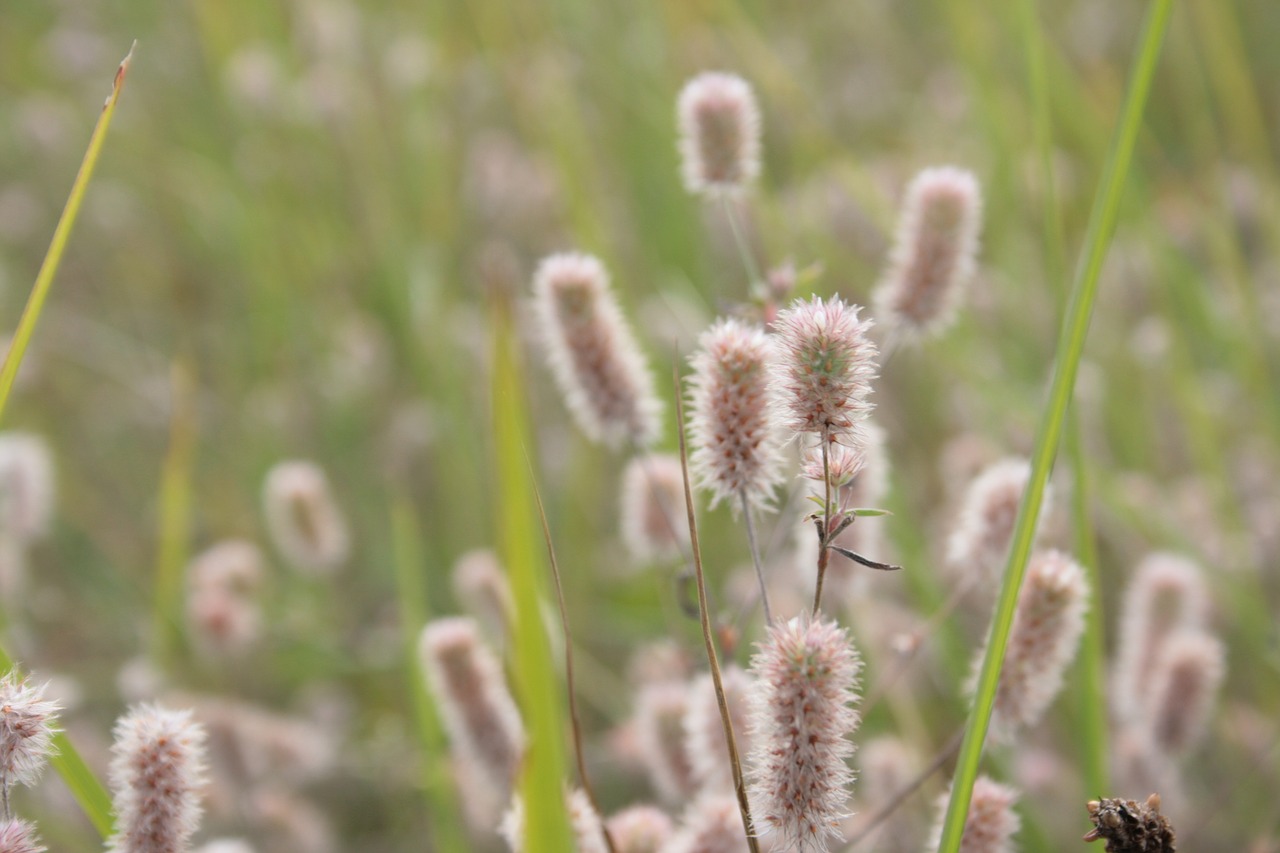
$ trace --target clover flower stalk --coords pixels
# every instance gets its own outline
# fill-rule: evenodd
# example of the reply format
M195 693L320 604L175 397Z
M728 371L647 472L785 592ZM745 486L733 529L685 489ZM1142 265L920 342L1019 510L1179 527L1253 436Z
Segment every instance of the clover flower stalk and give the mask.
M677 118L683 181L690 193L721 202L745 267L753 285L764 280L746 242L734 203L760 173L761 127L760 113L751 85L739 76L721 72L705 72L689 80L683 88L677 100Z
M780 480L781 441L773 423L770 401L770 341L762 328L734 319L721 319L699 337L699 349L691 358L689 433L693 450L690 461L699 486L711 492L713 508L722 499L736 500L742 513L760 589L767 625L772 621L752 515L753 508L765 505Z
M189 840L198 827L201 815L200 792L206 781L205 731L192 718L191 710L177 711L144 704L134 709L116 723L110 770L116 816L116 831L109 843L109 849L115 853L183 853L189 849Z
M514 784L526 741L521 717L504 679L500 663L482 639L479 623L468 617L447 617L431 621L422 631L419 644L420 659L447 733L454 756L473 771L469 776L480 787L498 793L498 802L506 800Z
M661 406L655 394L652 377L612 290L603 264L594 256L578 253L557 253L542 259L533 279L534 310L552 372L567 406L581 430L591 440L613 449L625 444L644 449L659 436Z
M816 297L809 301L798 300L778 314L774 324L776 353L771 365L771 382L777 421L781 427L797 435L815 435L820 443L823 480L823 518L818 521L820 542L814 612L820 608L824 577L829 558L829 546L834 536L832 513L831 444L840 444L858 449L865 441L863 426L874 405L868 400L876 373L876 348L867 336L872 321L858 319L859 308L836 297L826 300Z
M756 682L751 731L752 747L748 771L751 809L758 832L776 831L783 850L823 853L829 839L839 839L853 775L846 761L855 748L848 738L860 719L852 706L857 698L854 692L861 662L844 629L818 615L806 614L772 627L750 666Z
M9 822L13 817L10 807L10 792L13 785L30 786L36 782L53 750L52 742L59 705L44 698L46 685L33 685L14 671L0 679L0 797L3 809L3 819Z
M1035 726L1062 688L1064 672L1076 655L1084 626L1084 615L1087 604L1087 583L1083 569L1065 553L1048 550L1035 552L1030 559L1025 580L1021 590L995 698L991 729L998 741L1012 742L1018 731ZM975 656L974 683L985 653Z
M896 334L902 332L921 337L938 333L952 323L964 289L973 272L981 222L981 199L978 183L972 172L954 167L940 167L922 170L908 187L888 268L873 297L876 313Z

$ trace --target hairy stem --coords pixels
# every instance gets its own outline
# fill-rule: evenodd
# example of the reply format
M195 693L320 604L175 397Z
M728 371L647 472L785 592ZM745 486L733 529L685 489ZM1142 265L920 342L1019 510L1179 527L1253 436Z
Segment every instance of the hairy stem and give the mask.
M826 570L829 562L829 546L831 537L827 536L831 526L831 488L828 434L824 429L821 439L822 443L823 483L824 488L823 517L819 534L819 550L817 568L817 578L813 608L815 617L820 609Z

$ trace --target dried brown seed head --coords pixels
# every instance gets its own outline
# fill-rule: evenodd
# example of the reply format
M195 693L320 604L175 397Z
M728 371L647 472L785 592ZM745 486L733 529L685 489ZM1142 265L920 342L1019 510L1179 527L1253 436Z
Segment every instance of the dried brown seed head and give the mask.
M1095 828L1084 836L1084 841L1106 840L1105 853L1175 853L1175 832L1171 824L1159 811L1161 801L1158 794L1152 793L1144 803L1116 798L1105 798L1087 802L1087 810Z

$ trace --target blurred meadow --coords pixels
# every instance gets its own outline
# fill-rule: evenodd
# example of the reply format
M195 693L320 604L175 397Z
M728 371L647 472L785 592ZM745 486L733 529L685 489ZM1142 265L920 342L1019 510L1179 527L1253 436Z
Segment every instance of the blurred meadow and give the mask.
M502 843L462 821L440 720L422 690L412 650L424 620L463 610L451 573L459 556L524 530L527 561L545 572L531 494L503 480L501 443L528 453L564 581L588 765L605 812L655 796L629 742L639 649L670 639L695 670L706 663L677 564L635 567L621 540L618 495L627 456L587 442L571 421L530 327L529 281L542 255L575 248L601 257L666 404L659 450L675 452L673 364L684 372L700 331L748 294L749 281L723 206L691 196L681 183L674 99L700 70L731 70L754 86L764 124L762 177L739 204L751 253L766 270L794 263L802 288L865 305L882 274L905 186L923 167L953 163L977 174L984 199L979 264L955 325L938 339L898 348L875 384L875 421L887 434L889 485L875 558L905 569L866 577L834 610L864 657L863 692L885 686L854 739L901 738L922 768L966 720L969 662L983 644L994 588L954 606L945 545L968 481L994 460L1031 455L1066 298L1125 93L1146 1L1086 0L1037 4L925 0L777 3L742 0L636 3L355 0L19 1L0 11L0 324L16 326L118 61L139 43L99 165L1 426L44 438L57 471L53 521L19 566L0 570L4 651L52 685L69 739L103 782L112 720L136 700L194 707L209 731L213 782L199 840L238 836L262 851L492 851ZM1174 7L1103 273L1041 539L1077 553L1096 574L1090 602L1107 661L1116 652L1120 603L1137 563L1151 551L1181 552L1202 566L1212 630L1227 646L1226 676L1201 744L1177 761L1180 795L1166 794L1182 850L1280 851L1280 487L1280 5L1268 0L1181 0ZM1149 790L1094 790L1117 734L1099 730L1110 682L1086 651L1045 721L1013 749L991 747L983 769L1020 789L1021 851L1085 850L1086 801L1103 795L1142 799ZM265 556L260 631L247 652L211 655L189 626L186 567L198 553L233 537L256 543ZM350 533L350 556L332 573L297 571L270 538L261 495L268 470L289 458L320 465ZM732 513L698 499L710 601L725 627L721 656L745 665L761 632L746 540ZM17 801L54 851L101 850L101 840L53 772ZM950 772L944 769L904 804L895 829L858 849L919 850ZM786 563L800 522L803 487L788 474L779 511L758 518L766 565ZM494 305L513 305L517 370L494 400ZM550 588L540 574L553 662L563 649ZM512 412L529 420L528 444L499 435ZM1040 44L1045 98L1038 105L1027 57ZM564 708L564 681L553 678L547 700ZM798 613L809 590L774 604Z

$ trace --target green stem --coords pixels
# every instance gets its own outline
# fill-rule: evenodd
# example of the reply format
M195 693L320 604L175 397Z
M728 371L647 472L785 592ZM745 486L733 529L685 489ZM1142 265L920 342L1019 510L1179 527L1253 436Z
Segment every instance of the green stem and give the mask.
M1103 679L1105 670L1102 614L1097 596L1099 588L1099 570L1089 510L1087 469L1077 408L1072 407L1066 427L1068 451L1072 467L1073 493L1072 514L1076 555L1084 568L1094 595L1094 604L1087 613L1082 652L1079 658L1079 703L1084 744L1084 779L1087 790L1094 793L1109 790L1107 769L1109 744ZM1053 290L1064 299L1066 295L1066 267L1063 217L1057 196L1053 159L1053 131L1048 76L1045 60L1045 34L1037 10L1037 0L1022 0L1019 7L1031 92L1034 134L1043 188L1043 238L1047 271Z
M1087 235L1060 335L1049 398L1037 430L1031 477L1021 501L1001 592L962 745L940 841L938 853L958 853L988 728L1021 582L1029 555L1046 485L1064 425L1096 295L1100 271L1118 219L1122 193L1172 7L1172 0L1154 0L1148 11L1138 55L1108 161L1090 217Z
M133 54L133 47L118 67L111 92L106 101L91 136L87 149L32 289L0 371L0 416L2 416L19 369L60 264L71 231L77 218L86 190L94 172Z

